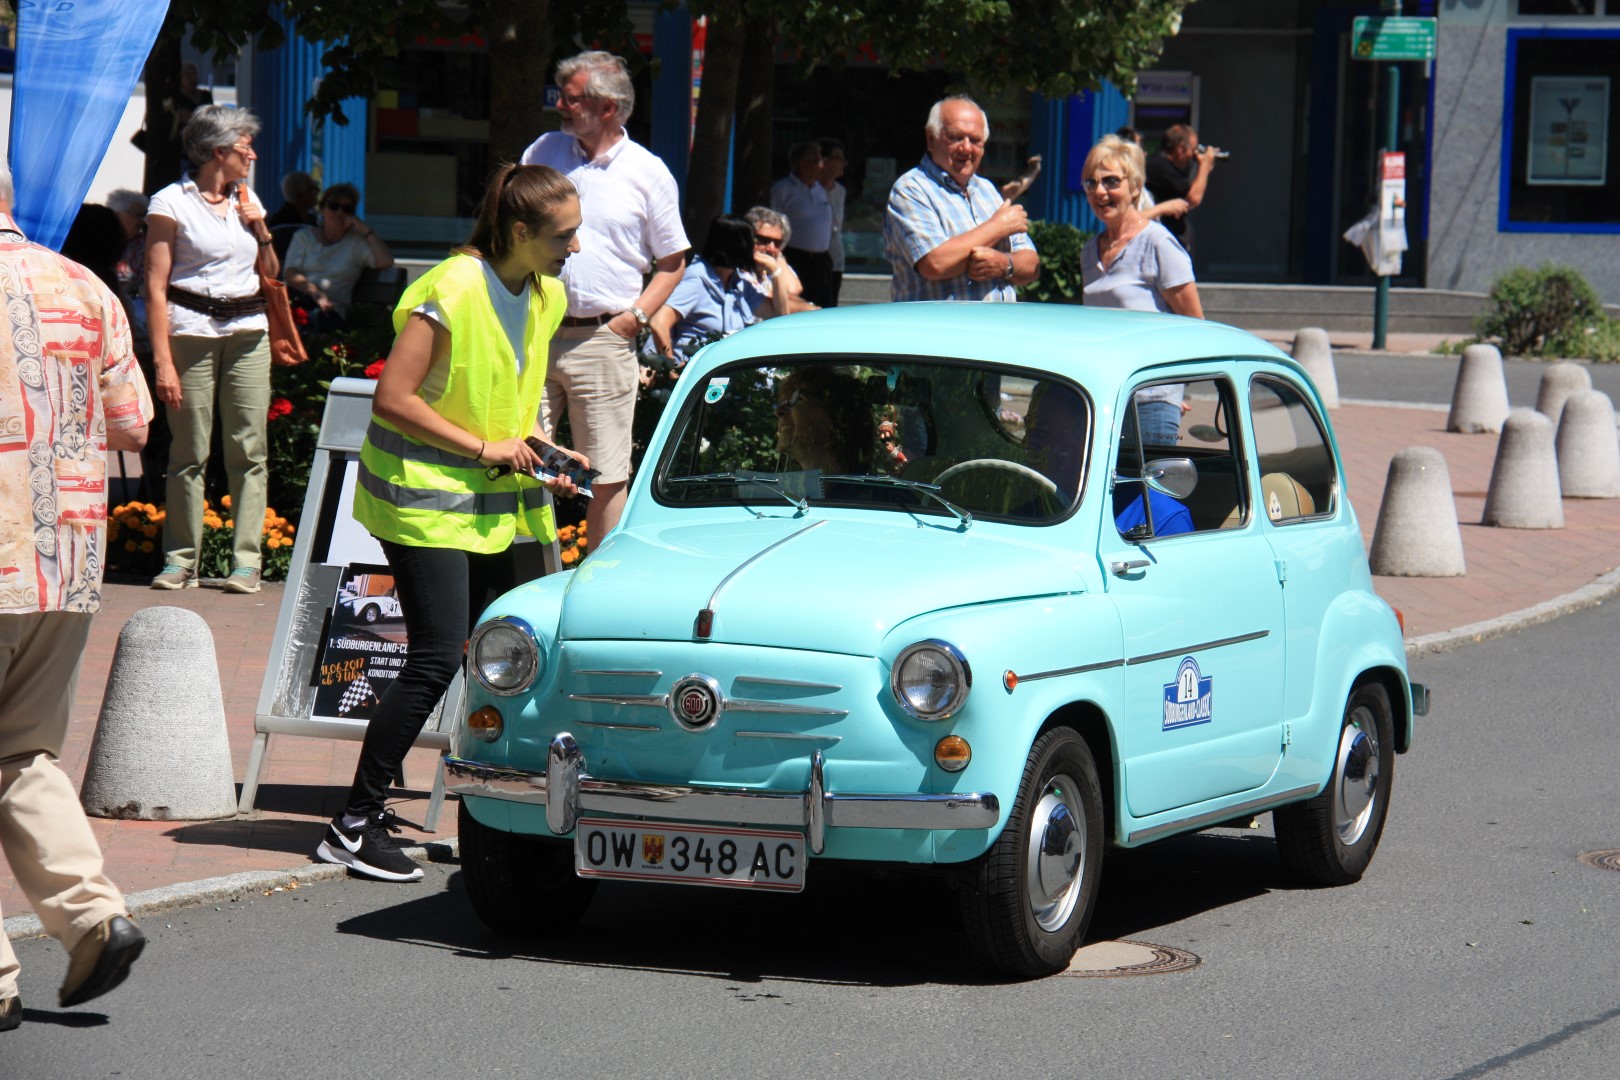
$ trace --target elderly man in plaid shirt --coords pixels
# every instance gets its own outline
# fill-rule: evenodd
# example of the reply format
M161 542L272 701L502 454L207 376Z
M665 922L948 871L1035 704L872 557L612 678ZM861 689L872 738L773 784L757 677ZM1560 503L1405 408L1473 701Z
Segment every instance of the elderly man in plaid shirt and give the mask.
M989 134L987 116L971 98L955 95L933 105L926 126L927 154L917 166L899 178L891 189L884 228L884 251L892 266L891 300L898 301L923 300L985 300L1010 302L1016 299L1016 287L1034 281L1039 275L1039 256L1027 233L1026 210L1003 198L995 185L977 175Z

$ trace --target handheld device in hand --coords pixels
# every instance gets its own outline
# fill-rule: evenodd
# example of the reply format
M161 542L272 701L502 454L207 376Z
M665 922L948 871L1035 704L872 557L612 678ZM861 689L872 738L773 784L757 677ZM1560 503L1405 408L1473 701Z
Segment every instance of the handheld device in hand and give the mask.
M591 486L593 480L600 475L600 471L582 466L577 459L531 436L525 439L526 444L541 458L541 466L530 475L542 481L566 477L573 481L580 495L587 498L593 497ZM495 465L488 468L485 474L492 480L512 472L512 467L508 465Z

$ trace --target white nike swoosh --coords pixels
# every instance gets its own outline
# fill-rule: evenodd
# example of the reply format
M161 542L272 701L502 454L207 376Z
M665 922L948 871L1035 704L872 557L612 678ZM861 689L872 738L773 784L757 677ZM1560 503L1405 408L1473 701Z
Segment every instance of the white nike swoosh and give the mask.
M338 837L342 846L352 854L358 852L363 841L363 836L357 836L355 840L351 843L349 839L341 830L333 829L333 831Z

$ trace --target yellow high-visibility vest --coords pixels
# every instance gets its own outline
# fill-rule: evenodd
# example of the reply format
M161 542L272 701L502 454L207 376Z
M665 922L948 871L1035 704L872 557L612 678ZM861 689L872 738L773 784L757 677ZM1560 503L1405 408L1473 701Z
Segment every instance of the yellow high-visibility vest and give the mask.
M361 448L353 511L355 519L377 537L409 546L452 548L486 554L505 550L520 530L547 543L555 537L554 521L542 487L531 478L510 474L491 480L476 459L421 443L374 415ZM393 315L396 332L402 330L413 310L430 301L448 324L451 344L447 369L431 371L418 393L440 415L486 443L527 436L533 431L545 381L550 340L567 309L563 285L555 278L539 276L540 290L530 292L523 372L518 373L515 354L489 299L484 271L475 256L455 255L433 268L407 288Z

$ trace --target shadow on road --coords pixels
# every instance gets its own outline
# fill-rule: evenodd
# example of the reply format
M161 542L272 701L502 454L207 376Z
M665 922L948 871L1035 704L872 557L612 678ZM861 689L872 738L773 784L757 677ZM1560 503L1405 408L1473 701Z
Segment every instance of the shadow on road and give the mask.
M770 978L834 984L896 987L935 983L986 985L1007 981L973 962L959 928L956 895L942 876L873 870L849 864L814 864L805 892L796 895L760 894L729 890L603 882L586 916L574 927L531 939L504 938L485 928L472 911L459 871L449 876L445 890L340 922L338 932L444 949L472 960L527 959L544 963L686 974L744 984ZM1179 838L1138 851L1111 853L1106 863L1102 893L1087 941L1155 936L1155 929L1286 886L1270 834L1225 832ZM535 911L535 929L544 929L546 913Z

